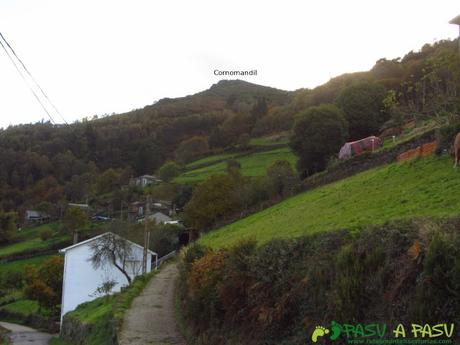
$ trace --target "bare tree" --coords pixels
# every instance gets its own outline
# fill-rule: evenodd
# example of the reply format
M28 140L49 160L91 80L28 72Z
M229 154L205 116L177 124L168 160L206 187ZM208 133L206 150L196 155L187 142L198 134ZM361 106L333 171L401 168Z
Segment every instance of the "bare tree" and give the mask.
M96 269L110 265L114 265L126 278L130 285L132 280L128 272L129 267L126 264L132 253L132 248L129 242L125 239L113 233L106 233L90 243L90 247L93 255L87 260L92 262L93 267Z

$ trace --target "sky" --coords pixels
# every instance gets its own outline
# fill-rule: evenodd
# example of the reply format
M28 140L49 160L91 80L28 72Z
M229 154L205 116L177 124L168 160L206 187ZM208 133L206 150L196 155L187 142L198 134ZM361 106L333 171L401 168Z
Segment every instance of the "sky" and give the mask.
M165 97L180 97L204 90L223 78L214 75L214 70L257 70L257 76L239 77L250 82L286 90L317 86L340 74L370 69L379 58L398 58L412 50L419 50L424 44L458 36L458 27L447 23L460 13L460 1L456 0L325 0L233 1L209 0L171 0L165 1L143 0L0 0L0 30L67 122L97 115L120 113L143 107ZM12 124L33 123L49 119L4 52L0 49L0 128ZM56 124L64 121L55 113L51 112Z

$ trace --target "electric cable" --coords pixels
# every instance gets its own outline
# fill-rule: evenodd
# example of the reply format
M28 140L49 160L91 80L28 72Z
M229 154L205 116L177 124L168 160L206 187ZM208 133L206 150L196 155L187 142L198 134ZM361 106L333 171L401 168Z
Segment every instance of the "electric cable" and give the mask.
M51 115L36 93L27 81L27 80L17 65L14 61L14 60L0 39L0 44L17 71L32 93L43 109L50 119L53 124L57 124L56 123Z

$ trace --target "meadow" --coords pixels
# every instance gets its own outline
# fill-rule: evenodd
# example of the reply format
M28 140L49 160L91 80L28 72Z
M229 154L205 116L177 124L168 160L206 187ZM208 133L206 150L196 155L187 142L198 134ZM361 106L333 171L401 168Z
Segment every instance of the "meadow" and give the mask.
M292 197L274 206L205 235L199 242L215 248L228 246L246 238L256 239L260 244L275 238L289 238L329 230L343 229L358 230L366 226L381 224L389 220L422 217L445 217L460 214L460 170L453 169L451 160L446 157L435 156L401 163L396 163L366 171L351 177Z
M245 156L237 157L233 158L241 164L241 171L244 176L264 176L267 168L274 162L282 159L287 160L295 167L297 157L293 154L289 148L286 147L268 151L258 152ZM213 175L227 172L226 171L227 163L223 161L218 162L218 163L204 167L188 171L182 174L175 179L175 182L180 183L193 183L200 182ZM205 159L210 159L215 156L211 156ZM219 155L220 159L223 155ZM195 162L190 164L195 164Z

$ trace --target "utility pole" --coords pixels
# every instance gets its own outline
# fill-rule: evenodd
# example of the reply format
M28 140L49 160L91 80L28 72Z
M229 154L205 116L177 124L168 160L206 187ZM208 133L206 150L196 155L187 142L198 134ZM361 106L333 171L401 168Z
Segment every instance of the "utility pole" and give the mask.
M150 229L148 216L150 215L150 205L151 199L149 195L147 198L145 215L144 216L144 244L143 253L142 272L143 274L147 273L147 265L148 251L150 240Z

